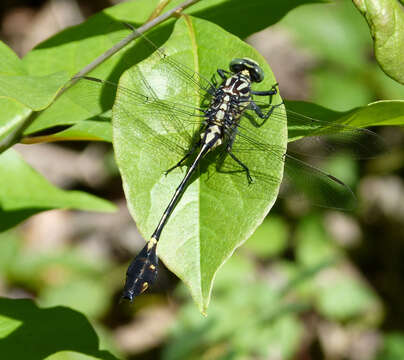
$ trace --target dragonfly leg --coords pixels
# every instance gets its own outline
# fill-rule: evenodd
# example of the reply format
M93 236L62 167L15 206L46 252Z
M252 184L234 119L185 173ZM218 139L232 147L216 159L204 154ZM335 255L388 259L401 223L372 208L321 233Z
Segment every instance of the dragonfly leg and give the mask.
M270 108L267 113L263 113L262 109L253 101L251 101L248 107L249 109L254 111L261 119L267 120L271 115L275 109L277 107L283 105L283 101L279 104L273 105L272 102L272 96L278 93L278 83L275 83L270 90L264 91L252 91L250 92L254 95L261 96L269 96L269 104ZM262 125L266 122L264 120L264 123L260 125Z
M185 155L180 161L173 166L166 170L164 173L166 175L178 167L182 166L184 162L188 157L194 153L196 149L200 144L200 142L196 142L192 147Z
M278 83L275 83L270 90L262 91L251 91L251 94L259 96L270 96L274 95L278 93Z
M251 177L249 168L239 159L231 152L231 148L228 147L227 149L227 153L231 156L231 158L241 166L246 173L247 177L247 179L250 185L253 181L253 178Z
M223 69L217 69L217 72L222 79L222 80L226 80L231 74L230 72Z
M211 83L212 81L213 86L210 90L212 95L214 94L217 88L218 84L217 77L216 79L216 74L213 74L211 78ZM230 73L228 71L221 69L217 69L217 72L222 80L226 80L228 77Z
M267 113L263 113L260 107L253 101L251 101L249 105L249 109L254 111L261 119L267 120L271 115L275 109L276 108L284 104L282 101L281 103L274 105L270 105L270 108Z

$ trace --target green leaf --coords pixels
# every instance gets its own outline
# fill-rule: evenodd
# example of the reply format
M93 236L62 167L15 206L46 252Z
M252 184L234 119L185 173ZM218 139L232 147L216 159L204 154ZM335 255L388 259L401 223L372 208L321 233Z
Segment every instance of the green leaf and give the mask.
M220 26L231 33L241 38L244 38L268 27L274 24L283 18L287 13L295 8L305 4L316 3L324 3L324 0L282 0L284 1L270 0L265 1L259 0L234 0L230 1L226 0L206 0L198 3L186 10L185 13L210 21ZM182 0L175 0L170 6L170 8L180 4Z
M195 301L203 313L208 305L214 277L218 269L229 257L253 232L262 221L275 201L282 176L282 161L272 163L271 174L275 180L270 184L247 185L247 179L244 186L233 183L235 175L217 172L212 153L202 163L200 176L192 181L176 208L163 232L158 248L158 253L165 265L187 284ZM171 197L184 175L184 169L178 168L166 176L162 173L180 160L181 153L168 149L165 141L175 142L174 149L182 145L189 147L180 134L166 131L157 114L149 114L143 106L131 105L125 98L126 92L118 90L118 100L113 111L114 146L118 165L122 175L124 188L130 211L146 240L150 237ZM263 67L267 78L256 89L268 89L276 82L271 71L261 56L248 45L214 25L202 20L189 18L178 22L171 38L164 46L165 51L190 69L197 71L207 78L211 77L218 68L226 68L233 58L246 56L257 60ZM129 70L121 77L120 85L144 93L149 90L142 88L144 76L161 99L186 100L198 107L201 100L192 88L179 77L177 73L159 58L152 57ZM286 143L286 122L268 122L259 128L264 140L284 150ZM248 152L245 160L252 168L269 165L261 163ZM145 136L138 137L146 127L153 128L155 136L151 138ZM251 130L255 127L247 120L243 125ZM273 100L279 104L278 97Z
M30 115L31 110L42 110L52 102L57 92L63 84L67 82L68 78L65 72L54 73L43 77L31 76L28 73L23 63L14 52L0 41L0 57L2 60L2 66L0 70L0 106L2 110L0 116L0 140L5 137L26 118Z
M96 117L91 119L81 121L62 131L53 134L40 136L29 136L24 138L22 142L28 144L61 141L99 141L112 142L112 126L109 118Z
M328 109L315 104L298 101L285 101L285 105L287 109L313 118L326 120L332 123L338 123L360 128L373 126L392 125L404 125L404 101L400 100L390 100L388 101L377 101L364 106L355 108L345 112L339 112ZM288 134L289 142L297 140L302 137L310 135L311 129L300 126L298 122L288 121Z
M30 109L18 102L12 99L0 97L0 108L2 109L0 113L0 140L4 139L7 135L27 117L30 115L31 111Z
M115 210L115 206L107 201L86 193L78 191L67 191L59 189L50 184L47 180L28 165L24 161L16 152L10 149L0 155L0 177L2 182L0 188L0 231L3 231L15 225L19 222L32 215L41 211L59 208L70 208L93 211L105 211L110 212Z
M377 357L377 360L395 360L404 358L404 334L401 332L396 332L394 333L389 333L384 335L383 343L383 347Z
M44 76L33 76L25 75L21 76L15 75L0 75L0 96L17 100L17 101L35 111L44 110L54 99L58 90L69 80L69 78L66 72L63 71Z
M347 275L341 271L338 273L328 274L330 280L319 284L317 291L317 307L319 312L323 314L326 318L333 319L339 321L346 321L351 319L358 318L361 323L368 319L373 323L379 323L381 319L381 307L375 295L367 285L356 279Z
M44 360L98 360L101 358L99 357L95 357L87 355L72 351L62 351L53 354L45 358L47 359Z
M341 120L342 123L357 127L383 126L386 125L404 125L404 100L391 100L389 101L379 101L371 103L362 107L359 107L348 112L344 116Z
M385 73L392 78L402 84L404 84L404 64L403 60L404 46L404 7L396 0L354 0L354 3L365 18L368 23L374 43L374 48L376 59Z
M52 102L58 90L68 81L69 77L65 71L56 72L52 69L47 73L42 76L31 76L26 69L25 65L11 49L7 47L4 43L0 42L0 56L2 59L2 67L0 70L0 99L5 98L13 99L33 110L42 110ZM4 113L2 111L2 118L6 118L10 109ZM22 115L25 109L22 105L19 109ZM11 109L16 111L17 104ZM1 125L5 124L4 119L0 123Z
M12 299L0 298L0 350L3 357L11 359L24 359L28 358L43 359L55 353L65 350L73 351L100 359L109 360L117 360L117 358L109 352L104 350L100 350L99 340L98 336L93 327L84 315L74 310L61 306L50 308L39 308L32 300L20 299Z
M0 40L0 57L2 60L1 64L0 75L22 75L27 73L21 61L18 56L14 53L12 49L10 48L4 43Z
M76 140L78 139L92 141L101 141L112 142L112 129L110 121L106 121L105 118L98 117L98 119L85 120L80 122L65 130L60 132L53 136L56 137L61 138L61 140ZM58 141L60 139L54 139ZM52 138L51 134L50 138Z

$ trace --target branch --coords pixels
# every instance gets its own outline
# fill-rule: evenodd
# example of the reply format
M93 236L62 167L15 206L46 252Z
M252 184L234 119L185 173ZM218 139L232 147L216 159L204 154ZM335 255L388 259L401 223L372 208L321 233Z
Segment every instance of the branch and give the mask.
M176 16L188 7L200 1L201 0L186 0L180 5L153 19L137 29L136 32L133 32L93 61L73 76L67 85L60 89L55 98L54 101L60 96L69 88L79 81L80 77L84 76L94 69L128 44L133 40L139 37L143 33L158 25L173 16ZM21 122L16 129L3 140L0 144L0 154L12 146L19 142L25 130L44 110L31 113L31 115Z

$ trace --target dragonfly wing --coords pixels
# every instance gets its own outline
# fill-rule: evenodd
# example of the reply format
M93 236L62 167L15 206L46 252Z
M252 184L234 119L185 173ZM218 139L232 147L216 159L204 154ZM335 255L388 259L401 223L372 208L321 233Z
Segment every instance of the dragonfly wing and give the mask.
M302 200L305 199L314 205L328 208L341 209L352 209L356 199L350 187L337 178L315 166L305 162L296 157L286 153L283 147L259 141L259 129L245 131L245 128L241 128L232 148L233 154L248 167L254 182L249 185L246 173L243 168L228 156L221 160L219 171L233 174L233 181L251 192L252 197L262 198L266 196L265 192L268 187L278 183L283 180L287 185L288 190L299 194ZM284 166L284 179L276 173L278 168ZM221 189L225 192L229 189Z
M81 77L82 86L87 86L86 97L94 97L94 101L101 99L100 94L104 91L111 96L117 93L113 109L114 115L126 118L130 122L134 122L133 132L133 136L144 142L146 146L150 146L154 147L156 152L161 152L172 151L182 156L193 141L195 129L199 129L204 118L199 109L184 101L181 103L176 103L170 100L161 100L150 86L142 75L140 79L142 86L137 85L138 91L133 88L118 85L112 82L91 77ZM135 75L131 74L130 79L135 80Z
M377 134L367 129L356 127L347 123L350 117L350 113L339 113L311 104L304 103L306 107L299 106L301 109L307 111L308 106L312 112L310 116L299 113L287 108L286 113L281 108L275 108L267 121L278 122L285 122L287 118L289 143L299 140L297 144L289 148L290 152L320 158L324 158L340 150L348 150L353 157L357 159L361 159L372 158L385 151L387 147L384 140ZM270 106L259 100L253 100L264 109ZM316 115L323 117L316 119Z
M303 200L307 201L314 205L322 207L343 210L352 210L355 206L356 202L356 198L350 187L341 180L315 166L309 164L293 156L285 154L285 175L284 182L286 189L286 193L293 193Z

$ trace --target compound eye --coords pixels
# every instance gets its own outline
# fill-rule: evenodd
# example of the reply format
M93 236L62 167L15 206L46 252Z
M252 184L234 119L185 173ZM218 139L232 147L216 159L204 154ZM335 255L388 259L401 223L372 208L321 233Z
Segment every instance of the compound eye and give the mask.
M264 79L264 73L260 66L256 65L255 67L250 70L251 79L255 82L259 83L260 82Z
M230 63L229 67L232 72L235 73L239 72L245 69L249 71L251 78L253 82L261 82L264 78L264 73L260 66L259 67L258 63L251 59L247 58L234 58Z
M236 58L232 60L229 65L229 69L234 73L237 73L243 70L244 66L244 59Z

